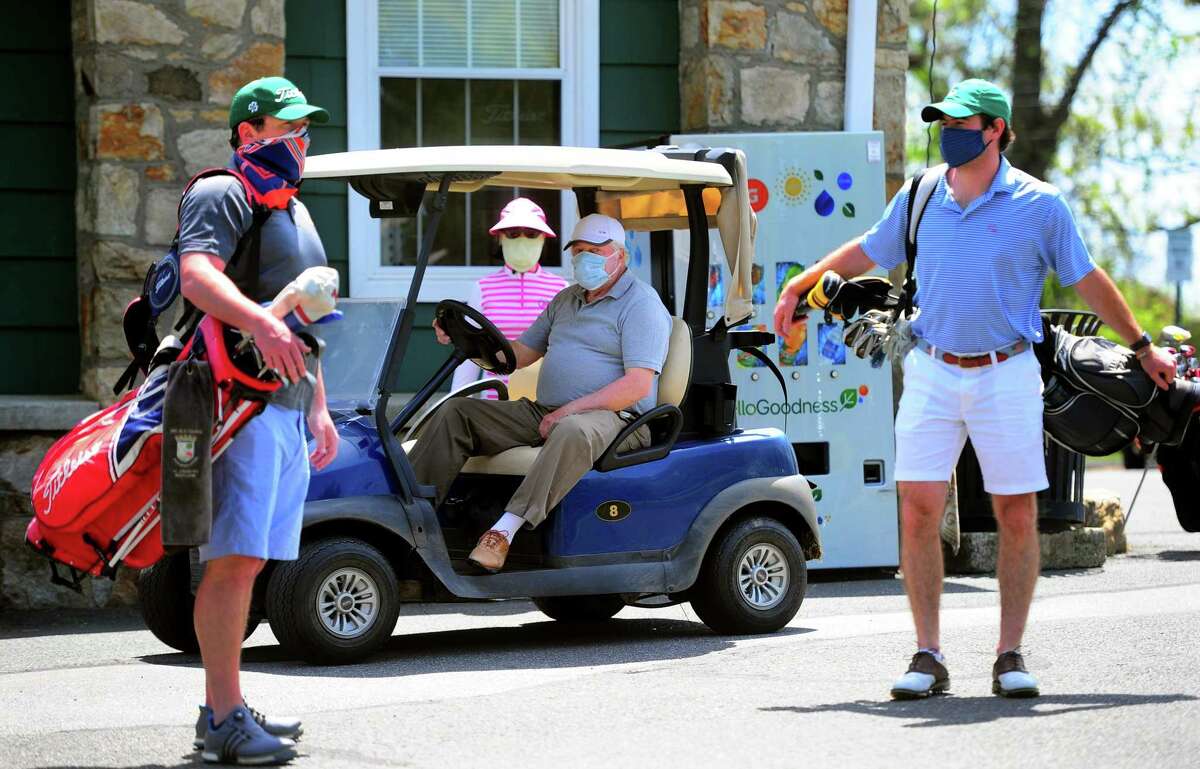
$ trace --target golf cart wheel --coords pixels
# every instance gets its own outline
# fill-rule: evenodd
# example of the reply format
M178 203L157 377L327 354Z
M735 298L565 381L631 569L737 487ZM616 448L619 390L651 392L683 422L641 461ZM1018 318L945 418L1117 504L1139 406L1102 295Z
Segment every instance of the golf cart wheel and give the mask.
M566 596L538 597L532 599L536 607L550 618L564 622L596 622L611 619L625 606L624 600L618 595L596 595L592 596Z
M165 556L153 565L139 572L137 580L138 602L144 622L155 637L166 645L181 652L192 654L199 653L199 645L195 632L193 617L195 599L191 592L191 575L188 551L184 551ZM251 614L243 637L248 639L259 623L262 617Z
M397 579L392 566L378 549L358 539L339 537L305 543L296 561L280 563L274 571L267 588L266 605L271 628L284 649L308 662L316 664L343 664L360 660L382 646L391 635L397 621L400 606Z
M719 535L710 546L696 583L691 590L691 603L699 618L714 631L723 634L753 634L773 632L785 626L796 614L804 598L807 585L806 562L802 547L792 532L778 520L764 517L754 517L739 522Z

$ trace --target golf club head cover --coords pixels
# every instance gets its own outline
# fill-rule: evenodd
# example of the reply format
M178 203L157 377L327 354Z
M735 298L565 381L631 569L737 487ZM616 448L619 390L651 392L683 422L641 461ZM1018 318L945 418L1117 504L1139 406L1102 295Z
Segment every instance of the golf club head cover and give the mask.
M294 297L298 298L298 302L289 319L293 316L300 325L308 325L319 322L326 317L334 318L339 287L339 276L335 269L323 266L307 268L274 297L273 304Z

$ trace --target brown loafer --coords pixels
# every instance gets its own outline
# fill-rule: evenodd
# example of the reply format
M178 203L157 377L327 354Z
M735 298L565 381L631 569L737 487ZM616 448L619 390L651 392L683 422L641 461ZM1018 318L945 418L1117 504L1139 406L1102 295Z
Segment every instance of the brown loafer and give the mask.
M509 548L509 542L502 532L494 530L490 530L481 537L476 546L469 555L469 560L484 569L494 573L502 570Z

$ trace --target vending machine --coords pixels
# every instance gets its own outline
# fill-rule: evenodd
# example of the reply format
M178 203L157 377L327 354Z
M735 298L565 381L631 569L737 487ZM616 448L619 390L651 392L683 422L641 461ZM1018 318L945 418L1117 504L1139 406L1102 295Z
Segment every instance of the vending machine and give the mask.
M805 323L796 323L790 335L763 349L782 373L786 391L766 363L740 351L729 364L737 390L737 419L740 427L775 427L786 432L795 449L801 473L812 483L823 543L823 559L809 564L813 569L896 567L899 561L897 494L893 473L895 454L891 369L887 363L877 369L849 352L843 342L844 323L813 310ZM885 205L883 133L823 133L689 134L672 137L672 144L739 148L746 153L751 201L757 220L753 270L753 316L744 328L771 330L774 305L783 284L841 244L862 234L881 217ZM718 233L710 230L709 325L721 317L728 269ZM677 231L674 254L688 255L688 231ZM686 259L677 257L676 285L683 285Z

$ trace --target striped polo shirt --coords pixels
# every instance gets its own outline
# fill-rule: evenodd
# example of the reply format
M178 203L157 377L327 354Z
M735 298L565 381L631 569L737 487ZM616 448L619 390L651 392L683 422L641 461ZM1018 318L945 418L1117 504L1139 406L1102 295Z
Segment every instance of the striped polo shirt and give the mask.
M471 306L481 311L511 341L516 341L546 308L557 293L568 285L565 279L545 269L540 264L525 273L518 273L506 265L476 282L470 302ZM474 363L467 361L456 370L452 385L456 389L484 375ZM497 378L507 383L508 376L486 374L490 378ZM489 391L482 396L486 399L496 399L495 393Z
M943 176L930 199L918 229L916 271L918 318L914 326L915 333L937 347L953 353L978 354L1002 348L1023 339L1035 343L1043 338L1038 305L1048 270L1054 270L1062 286L1072 286L1096 268L1061 192L1055 187L1011 166L1004 156L990 187L964 210L954 198ZM882 218L862 237L861 246L871 261L889 270L905 262L905 236L909 187L907 182L890 202Z

